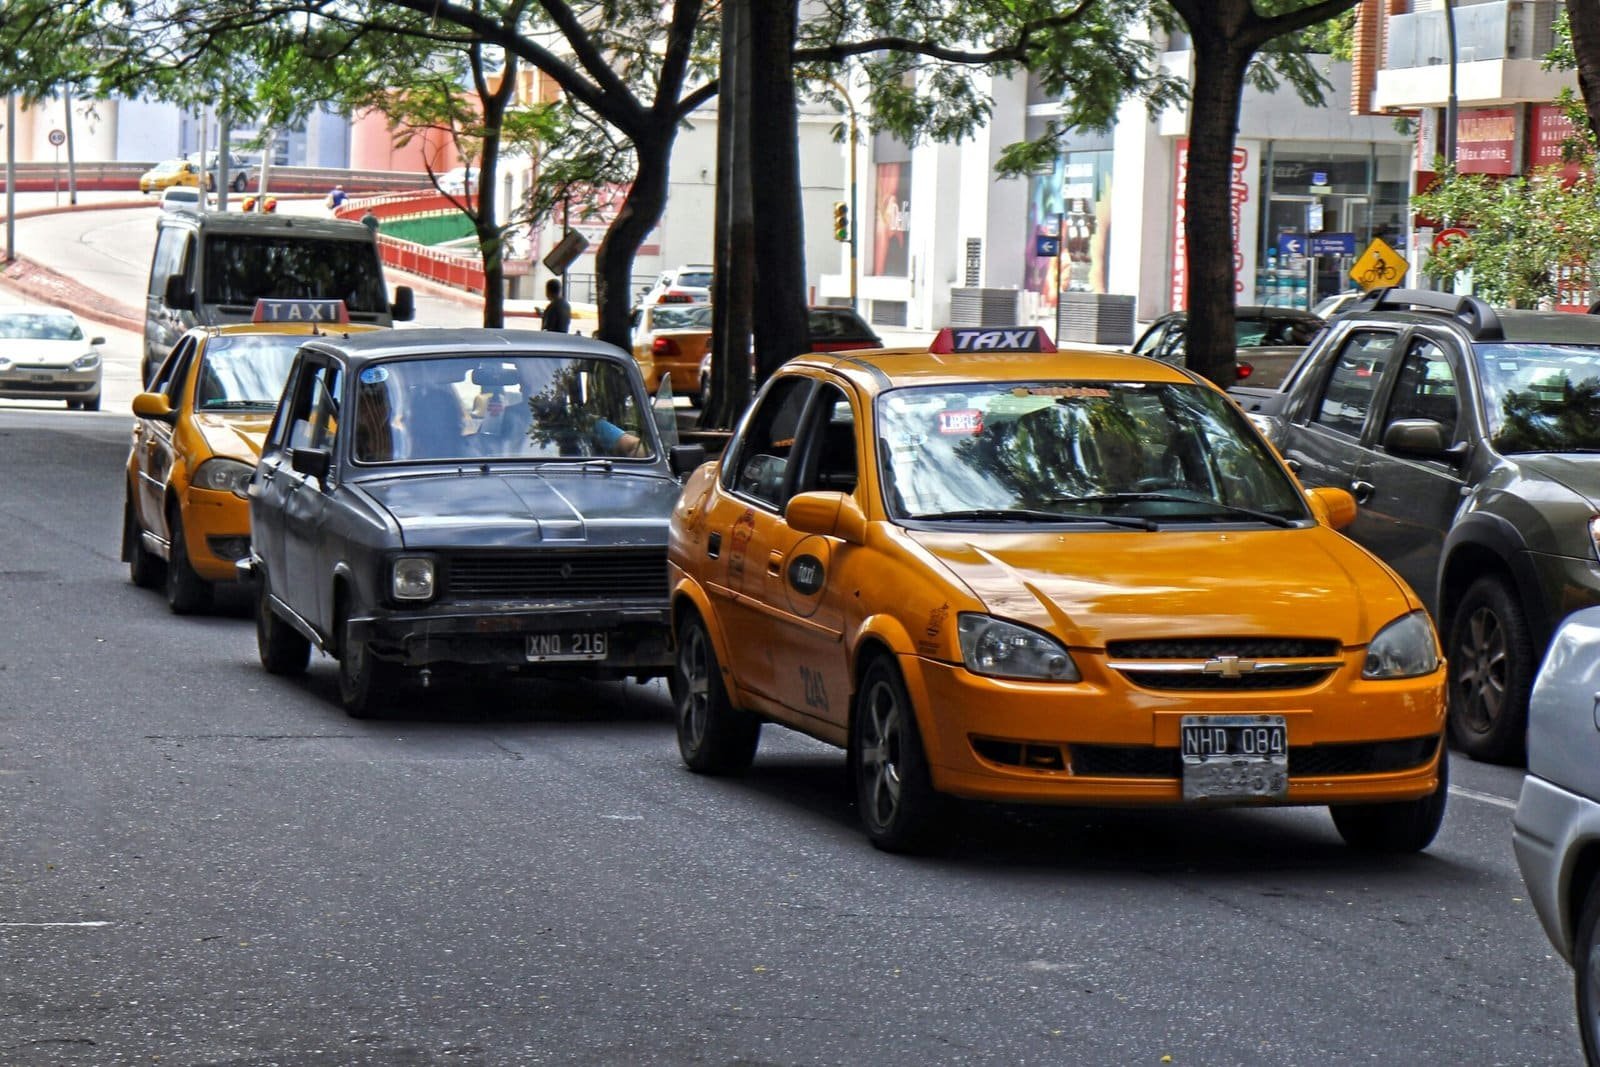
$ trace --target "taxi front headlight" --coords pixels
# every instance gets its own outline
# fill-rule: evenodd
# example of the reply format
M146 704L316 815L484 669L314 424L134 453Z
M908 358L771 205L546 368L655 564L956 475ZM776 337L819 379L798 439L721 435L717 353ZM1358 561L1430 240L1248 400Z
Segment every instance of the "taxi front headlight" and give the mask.
M71 365L73 370L81 371L93 369L99 365L100 361L100 357L98 353L91 351L77 358Z
M1433 673L1439 666L1439 657L1433 630L1426 613L1420 609L1388 624L1370 642L1362 674L1365 679L1393 679L1417 677Z
M962 613L958 620L958 634L964 665L971 672L984 676L1066 682L1080 681L1080 675L1067 649L1053 638L1029 628L977 613Z
M254 472L253 466L226 457L213 457L200 464L190 482L196 488L242 495L245 487Z
M1594 516L1589 522L1588 527L1591 539L1595 547L1597 556L1600 556L1600 516ZM4 361L0 359L0 366L4 366Z
M436 589L434 560L426 557L398 557L393 561L391 575L391 595L395 600L413 602L433 599Z

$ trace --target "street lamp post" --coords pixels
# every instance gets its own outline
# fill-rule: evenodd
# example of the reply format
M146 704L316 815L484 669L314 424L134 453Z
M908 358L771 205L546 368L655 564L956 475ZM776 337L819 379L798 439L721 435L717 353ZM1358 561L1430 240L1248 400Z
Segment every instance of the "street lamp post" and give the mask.
M1454 172L1456 161L1457 118L1457 59L1458 55L1453 0L1443 0L1448 54L1448 76L1445 124L1445 155L1446 165L1450 172Z

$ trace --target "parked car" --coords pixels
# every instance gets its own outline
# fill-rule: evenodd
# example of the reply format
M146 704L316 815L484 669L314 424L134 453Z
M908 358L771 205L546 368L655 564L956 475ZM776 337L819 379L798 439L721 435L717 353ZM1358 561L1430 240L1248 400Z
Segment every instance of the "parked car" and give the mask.
M138 180L138 186L141 193L159 192L174 185L190 186L198 188L201 183L201 173L198 165L187 159L170 159L159 163L143 173Z
M313 644L339 660L339 693L348 714L360 718L385 711L399 684L450 664L600 678L657 677L670 667L666 557L667 518L680 489L677 475L701 462L702 446L664 443L633 359L612 345L564 334L505 330L407 330L311 339L301 347L248 489L252 542L246 569L258 580L257 631L260 660L270 673L304 672Z
M243 192L248 186L253 176L259 176L260 158L257 154L249 152L229 152L227 186L235 192ZM217 169L219 160L216 153L208 152L200 154L190 154L187 158L198 165L204 174L204 185L208 191L215 192L217 188Z
M303 341L332 329L346 336L376 327L346 322L342 307L326 310L327 325L297 321L267 323L267 315L309 317L306 302L262 301L251 324L190 329L155 373L146 390L133 398L134 427L128 460L121 558L129 564L131 581L144 588L163 586L170 610L184 615L210 606L215 586L238 582L237 561L248 556L250 540L249 513L242 491L252 475L296 350Z
M705 264L685 265L662 272L641 300L641 306L647 307L660 303L702 303L711 300L710 290L713 274L713 266Z
M1325 323L1316 315L1295 309L1259 306L1236 307L1235 326L1239 381L1260 387L1269 387L1279 383L1301 355L1305 347ZM1146 329L1132 348L1134 354L1147 356L1180 366L1187 366L1186 347L1187 313L1180 311L1161 316Z
M205 210L206 205L204 196L198 187L173 185L163 189L159 203L160 210L164 212Z
M808 328L810 336L810 351L823 352L883 348L882 340L855 310L847 307L827 305L808 308ZM711 400L711 358L709 347L700 360L697 376L698 386L692 402L695 407L705 407Z
M1555 948L1574 969L1577 1026L1588 1064L1600 1066L1600 731L1600 608L1590 607L1569 615L1557 629L1530 695L1527 730L1528 768L1513 821L1513 847L1535 911Z
M1600 601L1600 316L1494 309L1475 297L1409 290L1377 290L1338 316L1279 390L1232 392L1264 426L1305 485L1349 488L1361 506L1347 533L1393 566L1423 597L1445 637L1450 673L1450 723L1453 742L1476 758L1513 763L1522 757L1529 694L1540 659L1563 615Z
M768 380L720 460L692 474L673 514L669 556L677 639L672 685L681 758L698 773L739 773L751 764L764 722L779 723L845 749L861 819L874 845L909 850L936 844L947 799L1126 805L1330 805L1336 830L1355 847L1402 851L1427 847L1445 811L1444 672L1436 636L1418 597L1371 553L1336 532L1355 509L1347 489L1304 490L1223 392L1169 365L1097 351L1056 352L1041 329L944 330L930 350L897 349L795 358Z
M63 399L69 409L98 410L101 404L103 363L99 348L105 344L105 337L87 338L76 316L68 310L49 306L17 305L0 307L0 397L15 399Z
M665 303L645 306L638 310L639 321L633 344L634 354L644 376L647 390L654 393L662 378L670 374L675 392L689 391L692 404L699 405L699 393L696 386L702 358L707 355L712 326L711 305L706 303L692 304Z

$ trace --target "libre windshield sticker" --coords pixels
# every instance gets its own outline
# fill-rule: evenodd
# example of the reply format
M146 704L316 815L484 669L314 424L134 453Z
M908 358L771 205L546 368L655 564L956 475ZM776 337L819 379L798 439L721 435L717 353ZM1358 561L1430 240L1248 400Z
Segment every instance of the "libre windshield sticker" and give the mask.
M983 412L978 409L963 409L961 410L947 410L938 412L938 433L945 435L979 435L983 429Z

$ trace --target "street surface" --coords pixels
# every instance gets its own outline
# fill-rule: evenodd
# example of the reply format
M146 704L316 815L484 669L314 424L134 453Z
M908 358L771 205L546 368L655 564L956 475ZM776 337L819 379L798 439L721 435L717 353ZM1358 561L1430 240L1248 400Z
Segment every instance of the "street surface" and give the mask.
M1456 759L1449 813L1436 843L1423 855L1374 859L1343 847L1324 810L1163 811L968 809L954 822L945 854L916 860L873 851L858 829L839 751L769 727L749 777L714 781L681 768L664 685L586 685L485 678L414 691L397 717L361 723L339 711L333 662L317 656L306 679L275 679L258 666L247 602L230 596L214 616L173 617L158 594L133 588L117 555L130 419L9 404L0 418L0 900L0 1064L516 1065L545 1063L940 1064L1576 1064L1582 1057L1572 1022L1572 979L1539 929L1511 854L1510 820L1521 772ZM130 246L153 221L102 217L113 235L78 242L142 289L145 260ZM23 219L27 254L51 240Z

